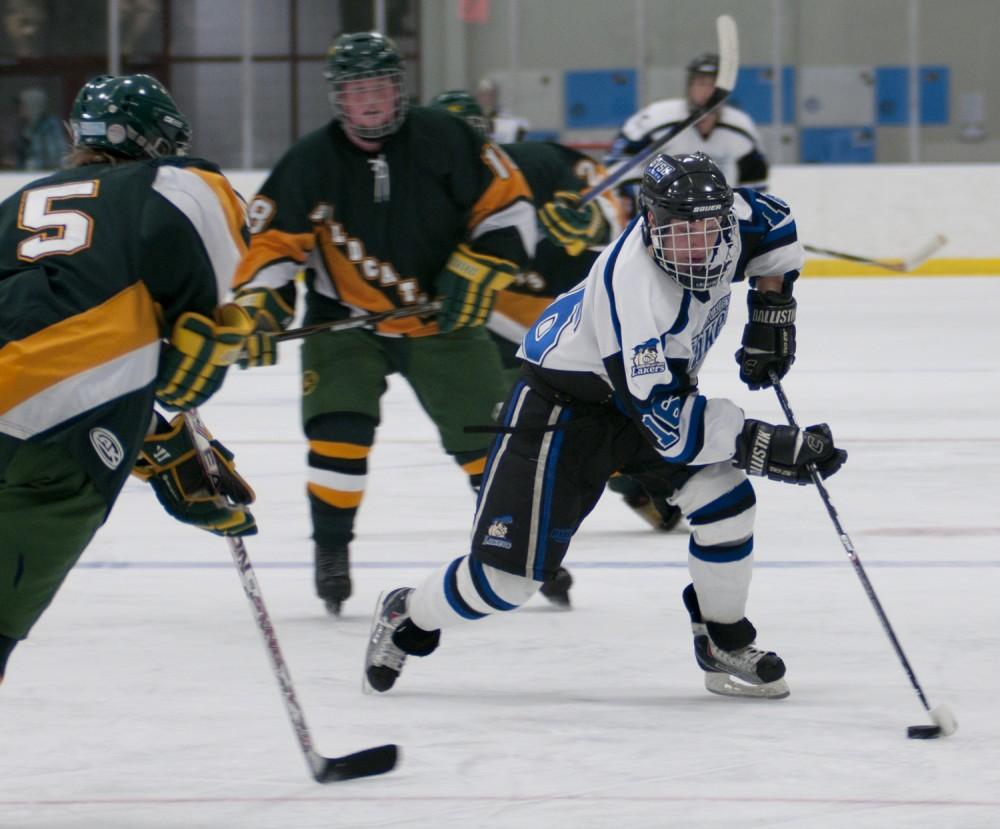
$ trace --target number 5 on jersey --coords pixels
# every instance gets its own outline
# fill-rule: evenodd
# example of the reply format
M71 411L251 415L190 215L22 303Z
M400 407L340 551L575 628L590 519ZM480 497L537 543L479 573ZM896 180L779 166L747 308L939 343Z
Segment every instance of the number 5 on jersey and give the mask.
M19 242L17 249L18 258L31 263L52 254L72 255L90 247L93 227L91 216L77 210L66 209L52 210L52 203L60 200L74 198L94 198L98 196L99 184L98 180L89 180L26 190L22 195L18 218L19 229L38 232Z

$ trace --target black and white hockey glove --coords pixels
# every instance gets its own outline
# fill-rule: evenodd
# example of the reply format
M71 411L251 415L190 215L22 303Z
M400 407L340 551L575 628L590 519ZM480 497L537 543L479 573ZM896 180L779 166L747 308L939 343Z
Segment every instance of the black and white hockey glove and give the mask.
M740 367L740 378L752 391L772 386L769 374L775 370L780 380L789 370L795 358L795 323L797 302L789 293L771 291L762 293L751 289L748 293L748 321L744 328L741 348L735 353L736 360Z
M838 471L847 459L847 452L834 446L832 434L827 424L821 424L810 426L803 430L789 425L773 425L758 420L746 419L741 433L736 440L736 452L733 463L751 475L765 476L773 480L797 484L807 484L812 481L807 466L814 463L822 478L826 478Z
M156 412L157 425L156 432L146 436L133 472L135 476L150 483L156 496L168 514L180 521L222 536L256 535L257 529L254 517L248 507L256 498L250 486L235 469L231 452L210 434L207 439L198 434L199 445L195 444L186 428L183 416L179 415L168 423ZM218 467L219 478L214 489L199 459L199 453L211 445ZM221 502L215 495L215 487L224 498Z

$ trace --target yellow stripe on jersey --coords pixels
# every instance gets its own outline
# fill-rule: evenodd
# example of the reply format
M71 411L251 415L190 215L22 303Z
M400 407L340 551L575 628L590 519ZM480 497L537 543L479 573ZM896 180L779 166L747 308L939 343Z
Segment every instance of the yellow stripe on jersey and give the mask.
M150 382L155 377L156 360L152 358L152 372L147 371L150 345L159 350L159 335L155 305L145 285L139 281L99 305L49 326L22 339L7 343L0 350L0 422L10 434L27 429L31 433L39 432L21 419L32 410L31 402L45 394L45 429ZM114 376L102 377L85 391L72 382L73 378L114 362ZM143 365L129 367L127 358L132 355ZM100 399L93 399L98 388ZM20 409L20 417L11 413Z
M310 482L306 485L309 493L325 503L338 508L347 509L359 507L364 495L364 491L347 491L335 490Z
M520 293L508 290L501 290L497 294L493 309L493 313L503 316L529 329L553 300L551 296L542 297L530 294Z
M239 250L241 258L247 253L247 246L243 235L247 225L246 209L244 204L223 175L193 167L185 168L200 177L211 187L224 211L230 233Z
M486 457L485 455L477 459L463 464L460 467L469 475L478 475L484 472L486 461Z
M340 442L316 440L309 440L309 446L310 450L324 457L347 459L362 459L368 457L372 447L362 445Z
M467 226L471 232L488 217L505 209L520 199L526 200L530 204L532 195L524 176L507 154L494 144L485 144L482 153L482 161L493 173L493 180L473 206ZM534 212L532 208L531 213L532 229L534 226Z
M331 240L328 234L324 234L320 240L320 250L326 270L334 285L340 301L373 313L391 310L396 307L387 296L367 282L358 269ZM418 316L392 320L377 324L376 329L379 333L388 333L412 336L424 336L438 332L437 322L424 323Z
M316 236L311 232L295 234L277 230L269 229L251 237L249 249L237 268L233 280L232 287L236 289L251 281L258 272L272 264L292 260L300 264L305 263L316 242ZM268 285L273 288L281 287L277 285Z

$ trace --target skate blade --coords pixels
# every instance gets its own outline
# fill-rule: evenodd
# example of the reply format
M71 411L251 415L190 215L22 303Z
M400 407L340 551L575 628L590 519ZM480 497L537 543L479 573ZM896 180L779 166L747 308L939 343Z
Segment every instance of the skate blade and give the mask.
M786 682L783 678L768 683L756 684L749 684L721 672L705 672L705 686L708 691L720 695L733 697L771 699L785 699L791 694Z
M383 601L389 591L382 591L379 595L377 599L367 642L362 674L362 684L361 689L364 694L372 695L378 693L369 683L367 678L368 658L368 649L378 623Z

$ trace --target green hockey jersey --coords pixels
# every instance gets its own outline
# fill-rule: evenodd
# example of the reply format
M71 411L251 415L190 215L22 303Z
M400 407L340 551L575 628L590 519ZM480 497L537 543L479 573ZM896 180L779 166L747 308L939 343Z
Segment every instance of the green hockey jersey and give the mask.
M569 290L586 277L601 250L592 248L577 256L570 255L565 248L546 236L540 235L529 266L522 271L513 285L498 293L488 324L490 331L503 342L498 342L506 363L512 364L514 355L526 331L556 296ZM559 191L581 192L601 179L606 172L600 163L583 153L558 143L529 141L501 145L503 149L517 165L526 179L536 208L553 199ZM598 198L598 203L610 225L612 239L624 225L624 215L616 196L607 192Z
M161 343L181 313L188 310L210 315L227 291L237 263L246 251L245 210L218 168L189 158L79 166L32 182L0 204L0 456L18 440L59 440L84 466L97 486L111 501L130 469L150 421Z
M280 159L249 208L251 244L233 285L244 290L262 286L279 290L286 300L294 301L294 278L299 271L306 270L308 324L421 303L436 295L435 281L458 244L465 243L477 252L513 262L519 268L525 264L537 238L536 219L524 177L501 149L485 141L461 120L443 112L417 107L410 109L401 129L386 139L379 152L367 153L353 144L336 121L302 138ZM378 332L416 336L438 333L436 322L410 317L379 324Z

